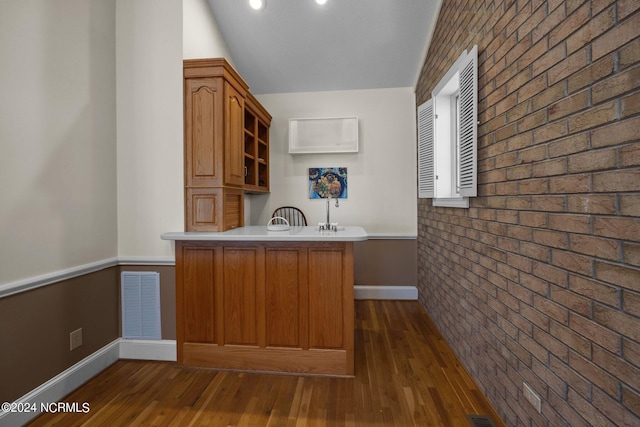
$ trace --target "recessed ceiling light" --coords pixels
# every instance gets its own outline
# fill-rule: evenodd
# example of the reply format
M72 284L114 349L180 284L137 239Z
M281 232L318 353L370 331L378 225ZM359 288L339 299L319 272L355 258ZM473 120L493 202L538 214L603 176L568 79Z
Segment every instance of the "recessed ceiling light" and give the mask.
M255 10L260 10L264 8L266 4L266 0L249 0L249 3L251 7Z
M327 1L328 0L315 0L318 5L324 5Z

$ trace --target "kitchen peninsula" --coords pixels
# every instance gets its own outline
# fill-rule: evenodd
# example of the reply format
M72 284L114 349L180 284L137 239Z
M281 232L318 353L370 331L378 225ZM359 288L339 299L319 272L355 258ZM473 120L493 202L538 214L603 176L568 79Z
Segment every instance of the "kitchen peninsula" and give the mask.
M346 227L337 231L319 231L317 227L293 227L284 231L270 231L264 226L237 227L225 232L175 232L162 234L162 239L175 241L176 269L177 357L180 365L226 369L348 376L354 376L354 321L353 242L368 239L363 227Z

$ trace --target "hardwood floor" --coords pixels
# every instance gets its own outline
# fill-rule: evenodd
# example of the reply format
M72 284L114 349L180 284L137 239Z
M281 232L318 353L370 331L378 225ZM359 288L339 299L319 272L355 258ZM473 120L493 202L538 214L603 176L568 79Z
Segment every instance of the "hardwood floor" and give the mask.
M150 426L452 426L470 426L466 414L489 415L497 427L503 426L486 400L456 359L423 310L416 301L356 301L355 360L355 378L335 378L249 373L178 367L175 363L120 360L65 398L64 402L90 403L89 413L44 414L32 422L30 426Z

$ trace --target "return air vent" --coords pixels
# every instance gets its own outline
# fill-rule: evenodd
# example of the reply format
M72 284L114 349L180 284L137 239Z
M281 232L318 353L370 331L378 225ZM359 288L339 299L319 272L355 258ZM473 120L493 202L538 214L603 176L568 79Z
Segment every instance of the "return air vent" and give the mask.
M489 417L481 415L467 415L468 418L471 426L474 427L496 427L495 425Z
M136 339L161 339L160 308L159 281L159 273L155 272L123 272L121 276L122 322L123 334L123 338Z

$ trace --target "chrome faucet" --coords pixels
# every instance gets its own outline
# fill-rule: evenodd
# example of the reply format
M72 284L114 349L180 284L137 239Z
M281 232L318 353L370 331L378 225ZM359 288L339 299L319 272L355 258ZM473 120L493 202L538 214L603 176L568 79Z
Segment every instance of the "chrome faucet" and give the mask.
M319 227L321 231L322 230L333 230L335 231L337 229L337 225L332 225L330 221L330 198L327 198L326 207L326 221L323 225L322 222ZM338 208L339 206L339 201L337 197L335 199L335 207Z

